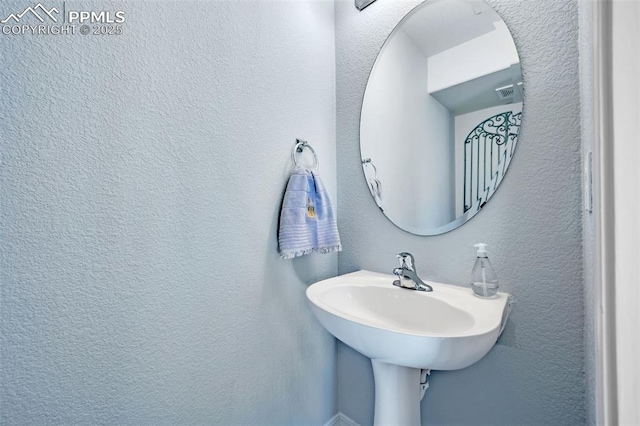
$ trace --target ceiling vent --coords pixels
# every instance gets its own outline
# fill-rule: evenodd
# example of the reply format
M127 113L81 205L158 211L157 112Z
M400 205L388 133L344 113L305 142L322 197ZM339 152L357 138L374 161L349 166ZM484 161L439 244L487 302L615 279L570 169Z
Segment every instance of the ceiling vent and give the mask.
M496 94L498 98L498 99L503 100L512 99L514 96L514 86L512 83L511 85L500 87L495 89Z

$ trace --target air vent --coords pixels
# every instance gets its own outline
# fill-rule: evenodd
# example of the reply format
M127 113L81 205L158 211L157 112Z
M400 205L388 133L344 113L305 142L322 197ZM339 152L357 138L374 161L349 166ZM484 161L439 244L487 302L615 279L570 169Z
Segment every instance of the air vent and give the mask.
M510 85L498 88L495 89L496 94L500 100L504 100L513 98L514 94L514 88L513 84Z

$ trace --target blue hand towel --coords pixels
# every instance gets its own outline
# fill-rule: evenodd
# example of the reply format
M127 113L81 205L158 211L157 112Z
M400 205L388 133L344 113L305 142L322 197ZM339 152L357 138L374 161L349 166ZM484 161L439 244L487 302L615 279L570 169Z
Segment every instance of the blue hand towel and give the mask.
M278 238L281 258L288 259L315 252L325 253L342 250L336 221L332 206L326 189L317 173L301 166L296 166L289 179L283 201L281 211Z

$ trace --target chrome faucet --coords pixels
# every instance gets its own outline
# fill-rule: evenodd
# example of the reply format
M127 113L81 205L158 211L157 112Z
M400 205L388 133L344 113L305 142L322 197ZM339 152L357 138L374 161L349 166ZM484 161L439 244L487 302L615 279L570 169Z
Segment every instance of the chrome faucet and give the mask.
M393 282L393 285L406 289L429 292L433 291L433 288L429 285L425 283L418 277L415 265L414 257L409 253L403 252L396 255L400 263L400 267L394 269L393 273L399 278ZM410 285L404 284L409 280Z

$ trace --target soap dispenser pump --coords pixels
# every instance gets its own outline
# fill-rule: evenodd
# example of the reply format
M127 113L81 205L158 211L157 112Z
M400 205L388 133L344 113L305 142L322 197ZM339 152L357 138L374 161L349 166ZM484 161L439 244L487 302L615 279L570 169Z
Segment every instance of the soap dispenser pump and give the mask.
M497 294L499 285L497 276L488 258L486 248L487 244L483 243L479 243L474 245L477 249L477 257L472 272L471 287L477 297L488 298L494 297Z

